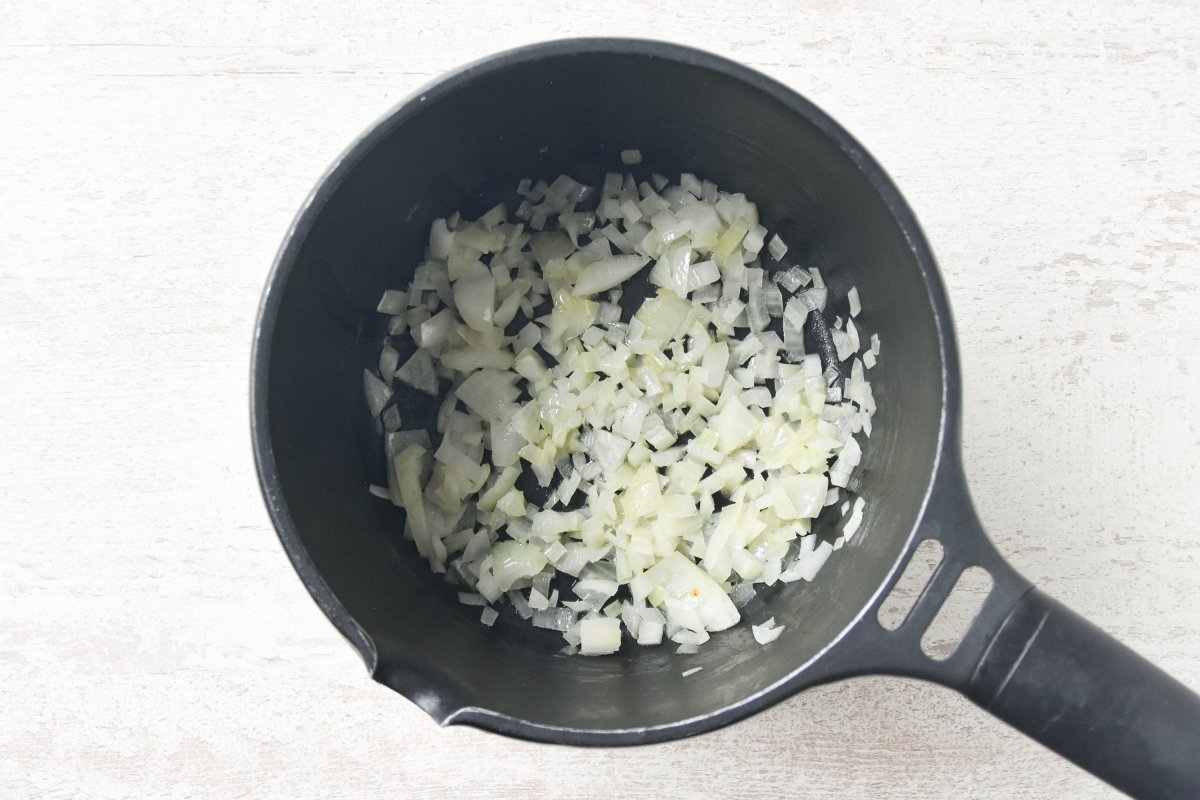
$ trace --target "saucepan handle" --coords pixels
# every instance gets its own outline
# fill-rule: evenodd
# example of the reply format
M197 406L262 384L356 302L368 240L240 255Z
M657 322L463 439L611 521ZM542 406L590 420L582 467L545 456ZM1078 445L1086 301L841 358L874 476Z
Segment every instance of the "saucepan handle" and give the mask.
M902 623L894 629L885 629L878 620L878 611L899 577L899 569L866 614L825 661L825 678L833 680L857 674L886 673L929 680L956 689L994 715L1127 794L1147 800L1200 799L1200 696L1078 615L1043 594L1013 570L990 543L975 514L960 466L955 459L944 460L907 560L912 560L918 542L930 538L940 543L944 555ZM948 657L937 658L924 651L921 641L966 570L975 567L986 570L993 584L976 616Z
M1022 596L984 653L965 691L974 702L1028 735L1134 798L1200 798L1200 696L1084 619L1036 589Z

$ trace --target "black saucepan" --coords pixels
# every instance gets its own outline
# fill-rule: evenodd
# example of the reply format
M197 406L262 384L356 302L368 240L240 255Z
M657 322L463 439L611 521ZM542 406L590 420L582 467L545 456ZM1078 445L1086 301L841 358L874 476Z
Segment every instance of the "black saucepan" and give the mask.
M461 723L540 741L598 746L652 742L701 733L747 716L809 686L870 672L913 676L952 686L992 713L1126 792L1143 797L1200 798L1200 697L1032 586L996 554L972 510L959 453L960 376L949 306L935 260L910 208L880 166L843 128L801 96L762 75L712 55L662 43L599 39L556 42L504 53L456 72L415 95L371 128L343 154L307 200L285 239L267 284L255 332L251 389L253 442L263 494L285 549L318 605L362 655L375 679L408 697L442 724ZM617 656L589 658L559 654L560 639L507 616L488 629L402 537L404 512L367 495L368 482L383 483L383 455L361 395L361 370L374 362L383 334L374 306L382 290L407 285L434 219L456 210L477 214L507 196L520 179L568 174L592 183L620 165L617 152L638 147L648 168L669 175L691 171L756 200L768 226L781 231L802 262L821 267L837 300L856 284L864 298L863 325L881 336L885 352L871 375L879 410L859 478L869 514L852 543L835 554L813 582L767 589L752 610L787 624L787 634L768 647L757 646L746 623L719 635L685 661L668 648L628 648ZM964 569L986 569L994 584L976 619L950 657L938 661L923 654L919 640ZM882 628L876 612L921 541L940 541L945 556L900 628ZM435 406L402 408L408 426L432 423ZM681 670L703 666L686 680Z

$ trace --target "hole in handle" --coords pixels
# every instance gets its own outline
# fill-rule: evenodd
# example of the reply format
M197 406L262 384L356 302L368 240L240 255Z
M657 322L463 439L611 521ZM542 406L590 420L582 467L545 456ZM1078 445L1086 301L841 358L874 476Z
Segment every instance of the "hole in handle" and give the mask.
M918 544L903 573L888 596L880 606L877 613L877 618L881 626L890 631L896 630L904 623L918 598L943 558L944 550L940 542L935 539L926 539Z
M982 567L972 566L964 570L921 639L921 649L927 657L939 661L947 659L952 655L979 613L993 586L992 575Z

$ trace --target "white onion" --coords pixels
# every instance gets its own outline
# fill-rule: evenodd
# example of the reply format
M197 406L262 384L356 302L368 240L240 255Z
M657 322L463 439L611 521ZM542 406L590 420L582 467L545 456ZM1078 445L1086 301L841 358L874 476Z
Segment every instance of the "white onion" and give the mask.
M788 291L793 293L812 282L812 278L808 271L804 270L799 267L793 267L784 272L775 274L774 279L779 285Z
M439 259L443 259L447 258L451 250L453 239L453 235L449 230L445 219L438 219L433 222L430 237L430 250L433 257Z
M379 375L385 383L390 384L394 378L396 370L399 364L399 352L394 348L389 345L385 345L381 350L378 365Z
M648 621L643 620L640 625L639 631L636 637L637 644L649 646L661 644L663 639L664 629L664 623Z
M776 233L767 243L768 250L771 256L777 261L781 261L788 251L788 247Z
M391 315L403 314L408 309L408 296L406 292L395 290L387 290L382 295L376 310L380 313Z
M407 290L388 290L378 303L392 336L410 330L418 351L397 369L400 351L388 344L363 379L368 406L386 431L388 485L369 488L407 510L406 532L432 567L466 584L463 603L486 606L480 620L490 626L498 616L492 605L507 597L520 617L563 634L569 651L595 656L618 651L623 629L644 646L672 640L680 653L692 653L714 633L737 624L757 585L813 579L832 551L850 539L861 526L865 502L844 503L842 534L835 544L816 542L811 522L827 505L839 503L864 453L854 434L870 435L874 400L864 370L875 363L879 337L860 359L860 331L848 317L832 328L839 357L851 361L844 393L829 386L838 374L803 349L803 327L808 314L826 307L829 293L819 269L794 267L769 279L757 257L764 246L777 262L788 248L760 222L753 202L686 173L677 187L658 174L648 183L610 172L598 193L563 174L550 183L521 181L514 224L500 204L473 222L456 215L433 221L428 253ZM452 384L437 413L437 448L426 432L406 432L392 396L392 380L436 396L442 378ZM621 286L646 267L656 291L622 323ZM546 489L535 504L515 483L524 470ZM550 583L555 574L578 577L564 601ZM752 628L758 641L772 641L783 630L773 622ZM851 318L862 311L856 288L850 295ZM640 162L640 152L625 151L625 163ZM800 554L784 566L790 546Z
M460 384L456 392L457 399L477 415L488 422L500 421L503 410L517 399L519 392L515 385L516 375L511 372L487 368L476 371Z
M861 303L857 287L851 287L847 294L850 314L851 317L857 317L861 312Z
M835 346L838 361L844 361L850 357L855 351L851 337L844 331L835 329L830 331L831 336Z
M502 592L507 590L519 579L532 577L540 572L547 562L545 556L532 544L509 540L494 543L491 548L490 563L490 571Z
M532 621L533 626L562 632L566 632L571 627L573 615L570 609L560 607L537 611L533 614Z
M541 611L546 610L550 607L549 598L535 587L529 588L529 596L527 601L529 608L535 611Z
M766 645L776 640L782 633L786 626L776 626L773 617L765 623L761 625L752 625L751 629L754 639L761 645Z
M630 588L635 600L646 599L653 593L661 593L661 598L675 600L678 604L675 608L676 615L692 611L708 631L719 631L736 624L740 615L721 586L689 559L677 551L672 551L653 566L630 582ZM668 621L672 616L670 608L667 613Z
M855 498L855 500L848 519L843 527L842 536L844 540L849 541L861 526L865 504L865 500L861 497Z
M619 620L600 617L583 619L580 624L580 653L584 655L601 655L615 652L620 649L622 635Z
M426 350L419 350L394 374L397 379L427 394L436 395L438 391L438 382L435 374L431 357Z
M822 287L816 287L814 286L797 295L797 297L804 306L813 311L820 311L824 309L827 297L827 290Z
M648 261L647 257L635 255L614 256L595 262L584 269L583 273L573 286L572 293L576 295L587 296L616 287L638 272Z
M363 370L363 377L364 391L372 417L378 417L392 396L392 390L389 384L385 382L368 370Z
M826 541L821 541L811 553L801 559L795 566L796 573L799 578L806 581L812 581L818 572L825 563L832 552L832 545Z

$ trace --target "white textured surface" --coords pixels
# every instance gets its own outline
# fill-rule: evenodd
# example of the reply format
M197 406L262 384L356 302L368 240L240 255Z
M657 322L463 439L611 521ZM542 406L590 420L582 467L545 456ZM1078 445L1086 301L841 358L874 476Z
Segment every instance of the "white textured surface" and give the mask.
M891 679L864 679L809 691L741 725L693 740L635 750L573 750L519 743L465 729L439 730L409 702L374 684L295 579L260 504L249 453L246 392L250 331L259 291L278 241L311 183L354 135L404 95L448 68L512 45L573 34L658 35L728 55L789 83L844 122L888 168L920 216L944 269L959 325L965 384L964 450L978 509L999 546L1027 576L1185 681L1200 688L1200 491L1200 140L1200 14L1191 3L908 4L788 3L551 2L514 9L465 2L182 4L96 2L0 5L0 547L0 796L7 798L530 797L1099 798L1115 793L944 689Z

